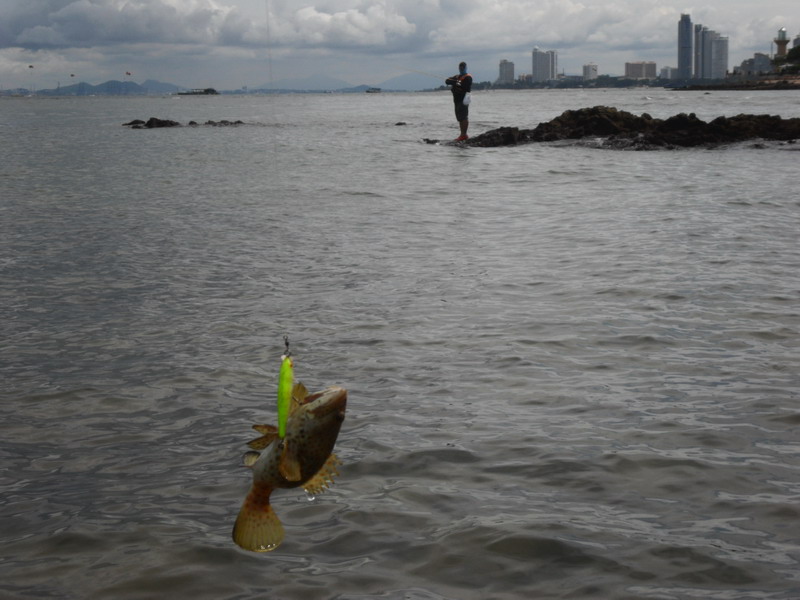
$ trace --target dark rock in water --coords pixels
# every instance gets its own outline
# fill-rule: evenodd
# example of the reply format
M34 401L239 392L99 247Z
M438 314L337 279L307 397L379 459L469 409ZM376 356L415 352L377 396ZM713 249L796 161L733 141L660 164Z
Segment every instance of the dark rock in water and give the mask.
M143 125L147 128L179 127L181 125L178 122L166 119L160 119L152 117Z
M514 127L503 127L483 133L464 142L468 146L493 147L536 142L549 142L567 140L591 140L602 148L646 150L704 146L710 147L753 139L792 141L800 138L800 118L784 119L778 116L741 114L734 117L719 117L707 123L693 114L681 113L664 120L656 119L645 113L640 116L611 107L598 106L576 110L569 110L548 122L540 123L535 129L521 129ZM437 140L424 140L435 144Z
M490 147L514 145L520 142L520 137L521 133L518 127L503 127L489 131L468 139L465 144L483 147Z
M206 121L206 125L217 126L228 126L244 124L240 119L234 122L226 120L222 120L218 122L212 120Z
M404 126L408 124L405 122L398 122L394 124L396 125L394 126Z
M123 124L123 126L128 126L134 129L156 128L169 127L179 127L182 125L175 121L151 117L147 122L137 119ZM226 126L243 125L244 121L238 120L234 121L224 120L217 122L210 120L204 124L211 126ZM192 120L187 124L190 126L198 126L197 122Z
M151 117L147 122L137 119L131 121L122 125L124 126L128 126L134 129L169 127L176 127L181 125L178 122L169 120L164 120L153 117Z
M567 139L581 139L589 137L605 137L622 134L635 135L644 131L653 123L649 115L638 117L625 111L619 111L615 108L609 107L594 107L567 111L547 123L542 123L533 130L526 132L529 141L551 141Z

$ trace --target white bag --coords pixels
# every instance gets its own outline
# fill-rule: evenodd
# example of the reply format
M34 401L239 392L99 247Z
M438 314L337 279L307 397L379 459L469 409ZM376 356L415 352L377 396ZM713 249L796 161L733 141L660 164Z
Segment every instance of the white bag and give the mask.
M471 92L467 92L464 97L462 101L462 104L466 106L470 104L471 102Z

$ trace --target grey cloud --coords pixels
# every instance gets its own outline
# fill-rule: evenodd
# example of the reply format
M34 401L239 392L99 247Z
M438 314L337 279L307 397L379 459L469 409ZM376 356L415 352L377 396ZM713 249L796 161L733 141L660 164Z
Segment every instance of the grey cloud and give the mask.
M218 43L223 36L228 43L240 43L249 25L230 8L217 5L208 0L172 2L165 0L40 0L22 3L5 18L0 33L0 47L18 46L33 49L48 47L71 46L80 47L103 46L121 43L178 43L209 44Z

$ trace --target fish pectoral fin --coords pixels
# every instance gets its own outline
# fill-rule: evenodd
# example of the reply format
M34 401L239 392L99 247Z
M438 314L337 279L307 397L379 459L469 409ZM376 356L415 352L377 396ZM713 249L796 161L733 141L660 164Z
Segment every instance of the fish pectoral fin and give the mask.
M324 492L328 487L334 483L334 477L339 475L338 466L342 464L336 455L332 453L318 472L302 486L307 493L314 495Z
M295 453L291 452L287 443L284 443L284 445L279 462L279 472L287 481L299 481L302 476L300 463Z
M254 430L262 434L277 433L277 427L273 425L265 424L255 424L251 426Z
M270 496L272 491L270 487L253 485L241 508L233 528L232 537L235 543L244 549L255 552L268 552L278 547L284 538L284 530L281 523L270 504Z
M242 458L243 466L248 467L252 467L258 459L260 457L260 453L255 451L249 451L244 453Z
M260 437L250 441L246 444L255 450L262 450L269 446L274 440L278 438L277 428L274 432L270 432L266 433Z

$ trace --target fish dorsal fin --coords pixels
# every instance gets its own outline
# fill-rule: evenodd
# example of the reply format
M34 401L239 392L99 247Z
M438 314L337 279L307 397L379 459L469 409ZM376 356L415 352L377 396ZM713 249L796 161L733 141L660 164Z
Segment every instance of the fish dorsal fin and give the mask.
M305 386L300 382L294 385L289 412L290 417L304 404L308 395L308 392Z
M309 494L314 495L324 492L328 487L334 483L334 476L339 475L338 466L342 464L335 454L332 453L318 472L303 485L303 489Z
M287 481L298 481L302 478L300 463L295 453L291 451L288 443L284 442L284 445L279 462L279 472Z
M260 457L260 453L255 451L248 451L243 454L242 458L243 466L248 467L252 467L258 459Z
M269 446L278 436L277 426L269 425L257 425L253 425L253 429L263 434L262 436L253 440L248 442L248 446L256 450L261 450Z
M294 385L292 395L293 399L297 400L300 404L304 403L306 398L308 395L308 391L302 382L298 382Z
M256 431L263 434L273 433L277 433L277 427L273 425L265 424L255 424L251 427Z

